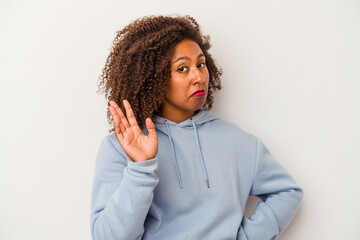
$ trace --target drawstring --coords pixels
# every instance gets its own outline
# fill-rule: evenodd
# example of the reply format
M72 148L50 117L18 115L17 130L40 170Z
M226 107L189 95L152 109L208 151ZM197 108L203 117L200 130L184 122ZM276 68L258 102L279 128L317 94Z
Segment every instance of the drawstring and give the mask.
M176 159L173 146L172 141L170 130L168 126L167 121L165 118L163 122L165 123L165 124L167 128L168 132L169 140L171 147L172 154L173 158L173 160L175 167L180 188L182 188L183 187L181 179L180 172L179 172Z
M198 136L196 128L195 122L192 117L191 119L190 117L190 119L192 122L195 133L196 138L197 142L198 150L200 157L202 161L202 164L204 172L206 179L206 183L208 188L210 188L208 176L206 169L204 160L202 154L198 138Z
M175 167L180 188L182 188L183 187L180 173L178 169L177 162L175 155L174 148L172 142L171 133L166 119L163 120L167 128L169 138L169 142L170 142L173 159L173 160ZM208 175L207 172L204 160L202 154L200 146L197 132L195 122L192 117L190 119L192 122L195 133L196 138L197 142L198 152L201 159L204 172L206 179L206 184L208 188L210 188Z

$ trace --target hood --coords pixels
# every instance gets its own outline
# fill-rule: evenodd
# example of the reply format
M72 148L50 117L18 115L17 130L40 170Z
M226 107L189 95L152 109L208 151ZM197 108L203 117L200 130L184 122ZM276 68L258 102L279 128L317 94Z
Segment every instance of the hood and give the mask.
M166 127L166 125L174 126L187 129L191 129L194 127L193 122L197 128L206 123L207 122L213 121L221 118L216 114L210 111L211 110L206 110L202 109L192 117L180 123L176 123L169 120L165 118L158 116L157 115L154 122L156 129L157 129L167 134Z
M202 163L205 181L208 188L210 188L209 177L206 168L206 166L201 149L197 131L202 125L215 120L220 119L220 117L211 111L202 109L193 116L184 121L180 123L176 123L169 120L160 116L156 116L154 123L156 129L162 132L167 135L169 140L174 167L176 172L180 188L183 188L181 174L178 168L178 163L176 157L175 150L173 144L173 140L171 136L171 128L177 127L194 131L194 137L197 143L196 147L198 151L198 158Z

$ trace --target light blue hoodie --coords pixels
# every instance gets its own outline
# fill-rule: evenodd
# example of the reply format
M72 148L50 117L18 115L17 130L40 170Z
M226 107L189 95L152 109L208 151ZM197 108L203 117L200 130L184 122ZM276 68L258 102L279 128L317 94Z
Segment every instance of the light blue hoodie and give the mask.
M126 240L139 239L196 239L217 240L221 239L256 240L264 240L277 239L291 221L297 211L302 198L303 192L293 179L272 157L269 151L258 138L243 131L236 125L222 120L215 114L208 110L201 110L194 116L178 124L158 116L155 122L158 139L158 152L155 158L144 162L134 162L125 154L113 132L103 140L98 151L93 187L91 213L91 231L93 239L102 240L122 239ZM248 195L257 195L263 200L258 203L255 214L248 218L243 217Z

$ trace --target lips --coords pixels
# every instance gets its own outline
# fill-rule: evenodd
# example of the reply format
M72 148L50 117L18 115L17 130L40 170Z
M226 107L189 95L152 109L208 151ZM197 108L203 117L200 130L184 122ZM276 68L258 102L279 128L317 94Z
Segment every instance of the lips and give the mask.
M191 95L194 96L204 96L205 94L205 90L199 90L195 92Z

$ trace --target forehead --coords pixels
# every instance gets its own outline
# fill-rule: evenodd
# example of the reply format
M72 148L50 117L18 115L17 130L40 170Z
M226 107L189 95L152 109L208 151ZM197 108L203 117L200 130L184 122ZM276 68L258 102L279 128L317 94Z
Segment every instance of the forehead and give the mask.
M197 43L191 40L186 39L178 43L175 47L174 52L172 58L172 60L175 60L180 57L184 57L185 56L190 58L195 57L196 59L199 55L199 54L203 53L201 49Z

